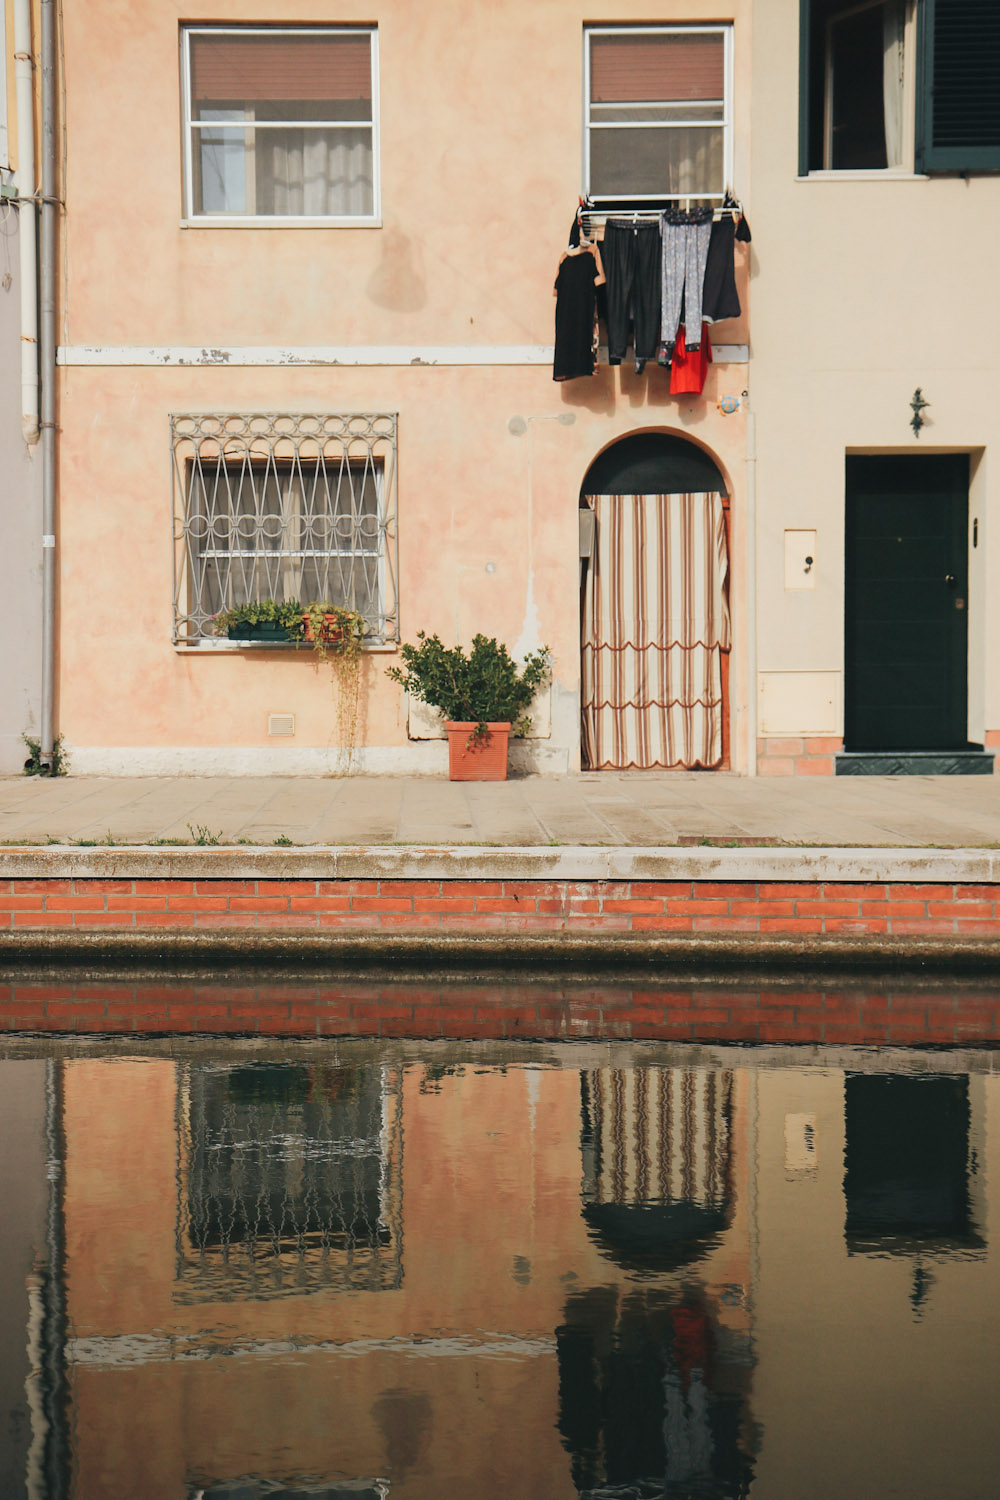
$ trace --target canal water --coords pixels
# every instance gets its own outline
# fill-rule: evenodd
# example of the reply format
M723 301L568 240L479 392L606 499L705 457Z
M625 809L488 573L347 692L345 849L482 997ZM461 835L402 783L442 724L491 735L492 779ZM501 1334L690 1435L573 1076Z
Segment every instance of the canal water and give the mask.
M625 1042L129 1039L8 1039L0 1061L0 1494L56 1500L443 1500L574 1500L843 1500L855 1497L978 1500L997 1494L1000 1450L994 1395L1000 1386L1000 1082L992 1049L788 1048Z

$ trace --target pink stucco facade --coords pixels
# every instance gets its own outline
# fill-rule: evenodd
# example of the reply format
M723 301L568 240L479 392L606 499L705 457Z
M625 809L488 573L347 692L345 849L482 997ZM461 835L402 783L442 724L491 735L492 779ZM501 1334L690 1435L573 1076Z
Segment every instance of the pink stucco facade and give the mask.
M335 15L312 0L295 13L299 24L377 24L381 187L380 227L201 227L184 222L180 24L287 21L258 0L177 10L162 0L122 7L109 2L64 14L66 154L61 326L59 723L80 770L330 770L336 762L338 724L332 675L307 652L197 651L172 643L171 412L386 412L398 415L397 521L399 634L410 641L420 628L465 644L480 630L522 653L548 643L554 656L551 702L540 706L534 737L517 750L524 764L555 772L579 767L580 614L577 516L581 482L592 460L619 437L648 430L681 434L711 454L730 486L732 644L728 739L734 770L748 768L745 576L745 412L721 413L719 399L746 391L747 318L714 326L720 353L701 396L670 396L664 371L602 367L594 378L555 385L544 349L553 345L553 281L581 184L583 7L557 0L476 9L385 0L376 14L347 3ZM363 660L357 766L400 773L444 770L444 743L409 738L405 698L383 672L396 653L378 648ZM601 21L733 21L735 181L745 202L749 194L749 6L631 4L608 0ZM303 364L302 350L355 351L360 363ZM268 736L269 714L295 715L293 737ZM749 256L741 246L739 270L746 314Z

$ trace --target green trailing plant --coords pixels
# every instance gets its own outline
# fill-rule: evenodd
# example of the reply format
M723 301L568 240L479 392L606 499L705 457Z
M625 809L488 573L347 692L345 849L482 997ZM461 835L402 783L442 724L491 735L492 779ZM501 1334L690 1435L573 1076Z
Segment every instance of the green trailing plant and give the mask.
M236 605L216 615L213 622L216 635L238 640L242 631L261 625L277 626L284 630L289 641L312 646L319 661L331 665L337 684L337 710L338 738L344 767L349 768L356 743L360 701L360 662L367 627L363 615L359 611L324 600L304 604L296 599L282 601L267 598Z
M54 742L50 764L47 768L42 761L41 740L24 732L22 739L28 751L28 756L24 764L24 773L29 776L42 775L62 776L67 773L68 758L65 750L62 736L57 736Z
M362 649L366 632L366 624L363 616L355 610L321 601L304 607L302 622L303 637L313 645L319 660L330 663L337 685L337 718L340 753L340 770L349 770L356 743L360 704L360 670Z
M364 617L355 610L321 601L300 607L299 638L313 645L320 660L359 659L366 629Z
M258 626L277 626L287 630L289 640L299 639L304 633L303 613L306 607L295 599L278 602L270 597L234 605L216 615L213 620L215 635L239 640L241 629Z
M447 722L475 722L474 737L486 736L489 722L510 722L514 734L524 735L530 726L526 711L539 688L549 679L552 658L547 645L526 656L522 667L518 667L504 644L477 633L468 652L460 646L446 647L437 636L420 631L415 644L401 644L400 653L403 665L387 668L387 676L402 685L408 693L440 711Z

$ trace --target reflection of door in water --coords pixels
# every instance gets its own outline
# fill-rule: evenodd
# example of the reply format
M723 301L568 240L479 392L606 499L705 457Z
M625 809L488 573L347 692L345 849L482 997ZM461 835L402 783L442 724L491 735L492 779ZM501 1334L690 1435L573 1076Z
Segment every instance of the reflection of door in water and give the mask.
M965 1075L910 1076L848 1073L845 1079L845 1236L849 1253L916 1254L928 1250L975 1250L983 1244L973 1217L970 1187L971 1171L969 1078Z
M846 470L845 741L849 750L965 749L967 742L967 571L968 455L848 457Z

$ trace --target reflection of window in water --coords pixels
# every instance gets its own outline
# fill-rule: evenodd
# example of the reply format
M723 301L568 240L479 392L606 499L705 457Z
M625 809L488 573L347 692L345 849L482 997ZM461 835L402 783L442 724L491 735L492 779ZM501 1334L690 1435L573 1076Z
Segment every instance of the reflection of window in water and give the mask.
M971 1112L968 1075L915 1076L846 1074L845 1082L845 1237L849 1253L877 1252L902 1254L932 1251L977 1253L984 1249L973 1206L975 1162L970 1143Z
M381 1289L402 1284L400 1074L396 1068L254 1064L241 1067L192 1066L182 1076L179 1099L178 1299L196 1301L267 1297L320 1290Z
M688 1282L680 1289L642 1288L622 1294L613 1287L599 1287L569 1297L557 1336L561 1438L571 1457L573 1481L579 1493L595 1500L739 1500L750 1493L755 1438L747 1406L752 1369L739 1342L731 1343L717 1321L702 1288Z
M593 1069L582 1072L583 1215L601 1251L624 1267L666 1269L702 1255L728 1225L731 1212L731 1127L733 1079L730 1071L698 1068Z

